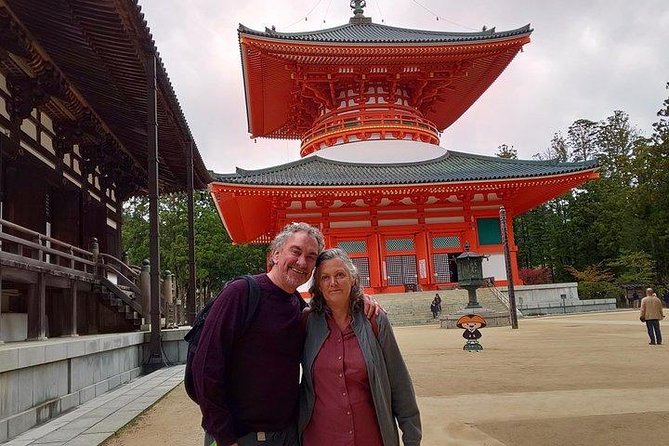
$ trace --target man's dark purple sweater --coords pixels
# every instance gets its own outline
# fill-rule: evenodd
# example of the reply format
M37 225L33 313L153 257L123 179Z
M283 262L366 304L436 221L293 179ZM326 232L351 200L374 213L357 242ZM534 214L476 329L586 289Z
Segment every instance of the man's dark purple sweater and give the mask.
M219 446L232 444L241 436L254 431L279 431L295 423L298 398L299 363L305 336L305 332L301 320L301 308L298 295L287 293L273 283L266 274L255 276L260 290L260 300L256 315L248 327L243 327L248 306L248 290L246 281L238 280L227 286L213 306L206 320L192 365L196 393L203 416L202 427L215 438Z

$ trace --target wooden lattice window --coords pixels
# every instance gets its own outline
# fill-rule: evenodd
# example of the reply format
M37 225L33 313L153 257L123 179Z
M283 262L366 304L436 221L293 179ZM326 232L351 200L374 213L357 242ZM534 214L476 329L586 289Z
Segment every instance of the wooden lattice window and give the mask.
M351 259L353 264L356 266L359 275L359 279L361 287L370 287L369 259L366 257L356 257Z
M438 283L444 283L451 282L452 277L450 269L449 260L449 254L433 254L433 263L435 274L435 281Z
M461 247L460 238L458 235L450 235L448 236L440 236L432 238L432 245L434 249L457 248Z
M367 253L367 244L365 240L355 240L351 241L338 241L338 247L350 254L361 253Z
M414 251L415 249L414 240L411 238L400 238L396 239L386 239L385 243L387 251Z
M396 285L417 284L416 255L402 255L398 256L386 256L386 271L388 279L388 285Z

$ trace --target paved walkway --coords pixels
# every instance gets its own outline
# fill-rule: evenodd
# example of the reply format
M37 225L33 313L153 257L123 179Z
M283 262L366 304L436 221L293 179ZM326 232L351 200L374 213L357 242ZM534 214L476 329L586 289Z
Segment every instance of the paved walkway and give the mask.
M91 400L73 410L42 425L28 431L6 443L2 446L46 445L51 446L96 446L100 444L159 400L183 381L185 365L179 365L158 370L148 375L140 377L123 386Z

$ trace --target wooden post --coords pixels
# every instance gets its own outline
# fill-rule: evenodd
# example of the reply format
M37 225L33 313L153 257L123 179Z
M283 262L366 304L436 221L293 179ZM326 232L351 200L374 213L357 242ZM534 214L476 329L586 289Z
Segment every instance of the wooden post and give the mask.
M4 219L3 218L4 186L5 177L4 173L3 154L3 146L4 142L2 137L0 137L0 220ZM0 345L3 344L2 335L1 336L2 330L2 271L3 267L0 261ZM3 249L2 242L2 238L0 238L0 256ZM2 225L0 222L0 236L3 231Z
M151 311L151 330L148 361L145 361L145 372L150 372L162 367L161 344L160 289L160 260L159 237L159 175L158 150L157 100L156 57L152 49L147 54L147 101L148 167L150 240L150 262L151 266L150 275Z
M518 326L517 309L516 304L512 270L510 251L507 226L506 211L502 205L499 212L500 218L500 227L504 251L506 271L508 287L509 309L512 328L517 330Z
M187 145L187 194L188 216L188 256L189 276L186 302L188 323L192 325L195 320L196 314L195 294L196 280L195 260L194 217L194 195L193 162L193 144L190 140Z
M69 299L70 311L68 316L69 320L68 328L65 336L78 336L77 319L78 292L76 279L70 281L69 295Z
M27 304L28 308L28 331L27 335L28 340L43 340L47 339L46 334L46 282L45 273L38 273L36 283L29 286L28 300Z

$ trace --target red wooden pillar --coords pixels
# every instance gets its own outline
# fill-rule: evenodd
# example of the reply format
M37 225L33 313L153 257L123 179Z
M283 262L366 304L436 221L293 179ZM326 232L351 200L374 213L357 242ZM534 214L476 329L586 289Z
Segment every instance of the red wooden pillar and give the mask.
M375 288L383 287L382 266L382 260L379 248L379 238L378 234L374 233L366 237L369 262L370 274L370 287Z
M430 270L429 266L430 262L427 236L424 230L414 235L414 243L416 255L417 279L417 283L422 286L430 284Z

